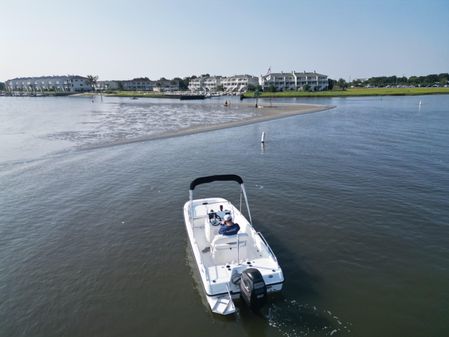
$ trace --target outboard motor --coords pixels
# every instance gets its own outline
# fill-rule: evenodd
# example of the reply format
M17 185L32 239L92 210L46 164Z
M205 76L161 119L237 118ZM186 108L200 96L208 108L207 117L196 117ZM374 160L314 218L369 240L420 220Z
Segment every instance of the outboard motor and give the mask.
M240 292L241 296L248 306L252 308L257 310L265 304L267 296L267 289L265 283L261 274L259 270L254 268L248 268L242 272L240 280Z

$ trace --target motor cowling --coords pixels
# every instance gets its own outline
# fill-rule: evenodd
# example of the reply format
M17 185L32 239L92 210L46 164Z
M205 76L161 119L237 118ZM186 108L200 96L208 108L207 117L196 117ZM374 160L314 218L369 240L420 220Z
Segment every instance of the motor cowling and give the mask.
M266 302L267 294L267 289L265 283L261 274L259 270L254 268L248 268L242 272L240 280L240 292L241 296L248 306L256 310L263 306Z

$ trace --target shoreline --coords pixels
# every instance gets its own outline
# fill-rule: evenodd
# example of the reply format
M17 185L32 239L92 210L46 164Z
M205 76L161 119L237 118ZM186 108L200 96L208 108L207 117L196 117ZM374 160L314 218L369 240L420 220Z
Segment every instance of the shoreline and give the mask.
M346 97L364 97L387 96L409 96L432 95L442 95L449 94L449 88L445 87L429 88L421 88L418 87L414 88L351 88L344 90L337 90L315 91L310 92L298 91L265 92L261 92L259 98L323 98ZM154 98L159 99L163 98L172 99L178 99L182 95L192 95L191 91L180 92L176 94L148 91L111 91L107 92L90 92L76 93L46 92L36 95L29 94L15 95L8 95L4 93L0 96L9 97L88 97L102 95L106 97L131 98ZM254 92L248 91L240 95L244 99L255 99ZM216 97L228 97L228 95L222 95Z
M117 141L105 144L97 144L79 147L83 150L88 150L112 146L130 144L140 142L186 136L196 134L208 132L230 128L243 126L272 120L313 113L329 110L335 108L336 106L329 105L307 104L284 104L280 103L274 106L260 106L256 109L261 113L251 117L219 124L193 126L173 131L170 131L157 134L139 137L133 139ZM251 104L239 103L241 104L232 104L247 108L254 106Z
M409 96L432 95L440 95L449 94L449 88L440 87L438 88L352 88L344 90L332 90L311 92L297 91L269 92L261 92L259 98L314 98L353 97L365 97L388 96ZM244 98L247 99L255 98L254 93L249 91L244 94Z

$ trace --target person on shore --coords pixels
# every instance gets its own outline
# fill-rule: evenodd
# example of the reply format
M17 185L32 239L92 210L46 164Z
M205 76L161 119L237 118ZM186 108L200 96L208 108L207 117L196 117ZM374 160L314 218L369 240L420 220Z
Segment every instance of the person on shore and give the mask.
M219 234L226 235L233 235L237 234L240 229L240 226L232 221L232 218L230 214L226 214L224 217L224 223L219 230Z

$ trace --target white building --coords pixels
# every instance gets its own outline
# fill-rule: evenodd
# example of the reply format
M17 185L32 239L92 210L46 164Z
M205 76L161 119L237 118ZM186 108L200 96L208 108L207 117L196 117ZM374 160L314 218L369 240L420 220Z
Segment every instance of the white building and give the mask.
M303 90L304 86L308 85L311 90L325 90L328 86L328 77L324 75L314 72L296 72L294 71L290 73L271 73L266 75L260 76L259 83L264 91L270 88L274 88L276 91L299 90Z
M190 91L204 91L203 85L204 87L204 82L205 78L203 77L197 77L199 78L190 79L189 83L188 88Z
M91 91L92 89L91 85L87 83L87 78L75 75L68 75L66 76L53 76L31 77L17 78L9 80L5 82L6 89L11 92L18 91L29 93L48 91L63 92L78 92Z
M217 92L222 82L223 77L219 76L203 76L193 79L190 80L188 88L192 91L203 92Z
M123 90L130 91L153 91L154 88L156 84L156 81L152 81L147 78L138 78L124 81L120 81L122 86Z
M224 77L218 76L214 76L212 77L208 77L204 79L203 86L205 90L206 91L213 92L222 91L220 90L219 90L222 84L223 78Z
M234 75L236 76L226 77L217 76L207 77L201 77L194 79L190 80L189 85L189 90L193 91L214 92L221 91L219 87L223 87L223 91L231 93L232 92L243 92L248 90L248 85L258 86L258 81L257 77L252 76L248 75Z
M193 79L190 80L188 88L192 91L207 92L214 92L219 91L219 85L220 87L222 82L223 78L224 77L218 76L203 76Z
M178 91L179 89L179 81L175 80L171 80L163 79L157 81L153 89L153 91L162 92L171 92Z
M297 88L295 80L295 76L291 73L286 73L280 72L282 73L271 73L260 77L259 82L263 90L266 90L274 87L276 91L293 90L297 90Z
M223 86L225 92L234 93L238 93L247 91L249 86L257 86L259 83L258 78L250 75L234 75L236 76L227 77L222 80L221 83Z
M97 90L101 90L105 91L110 90L119 90L120 88L120 81L110 80L106 80L108 81L97 81L95 87Z

